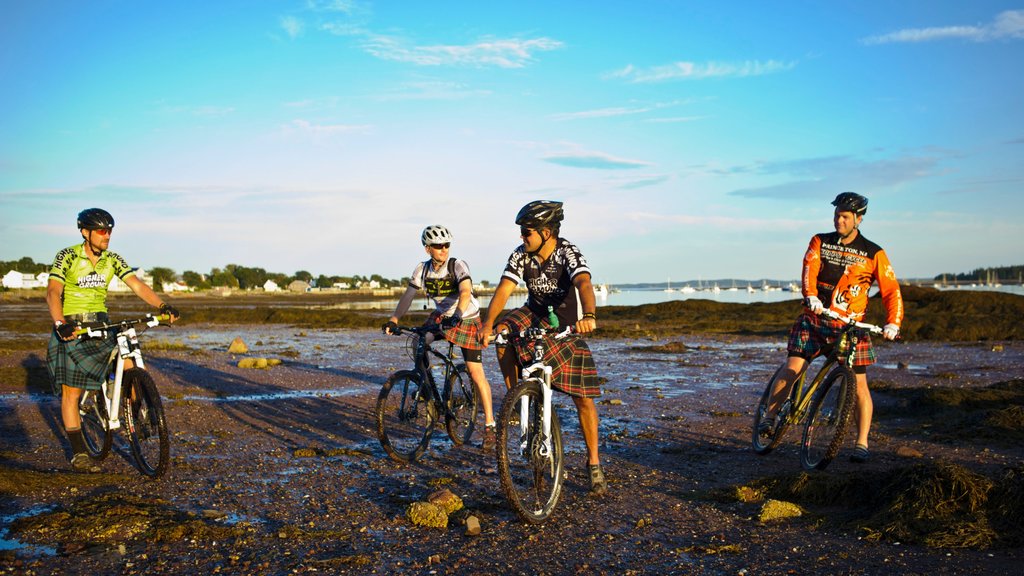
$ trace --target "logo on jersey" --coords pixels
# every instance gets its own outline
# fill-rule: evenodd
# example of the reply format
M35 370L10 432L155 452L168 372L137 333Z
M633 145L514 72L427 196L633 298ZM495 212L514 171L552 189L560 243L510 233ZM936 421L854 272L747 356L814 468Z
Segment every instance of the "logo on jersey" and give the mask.
M78 279L77 283L76 283L79 288L98 288L105 287L107 283L106 279L94 272Z

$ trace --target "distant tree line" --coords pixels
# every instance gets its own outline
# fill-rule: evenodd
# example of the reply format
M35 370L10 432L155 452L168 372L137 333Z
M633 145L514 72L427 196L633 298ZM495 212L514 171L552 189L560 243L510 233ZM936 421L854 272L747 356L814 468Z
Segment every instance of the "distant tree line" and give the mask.
M368 277L359 275L347 276L321 274L316 276L306 270L300 270L291 275L268 271L263 268L229 264L222 268L213 268L207 274L186 269L180 276L172 269L164 267L154 267L147 270L156 287L179 280L188 286L197 289L207 289L219 287L235 288L245 290L263 287L267 280L272 280L283 289L296 279L317 287L330 287L336 284L347 284L351 287L368 284L375 281L382 287L404 286L408 279L387 279L378 274L374 274ZM29 256L13 261L0 261L0 276L13 269L19 272L36 274L49 271L51 263L36 263Z
M979 268L967 273L946 273L935 276L934 280L985 282L1005 282L1009 281L1016 282L1020 281L1024 274L1024 265L983 268Z

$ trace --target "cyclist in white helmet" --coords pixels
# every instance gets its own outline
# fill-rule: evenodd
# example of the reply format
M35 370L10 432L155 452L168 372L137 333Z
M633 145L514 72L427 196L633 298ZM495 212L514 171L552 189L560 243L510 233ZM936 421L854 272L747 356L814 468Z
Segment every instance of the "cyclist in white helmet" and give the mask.
M472 281L468 264L463 260L449 257L452 235L446 227L439 225L431 225L422 230L421 241L429 259L418 264L410 277L408 285L393 314L381 329L388 334L397 333L397 322L408 310L418 291L423 290L434 301L435 307L426 324L440 324L445 338L460 347L469 374L477 391L485 416L485 425L482 442L482 450L491 451L496 447L495 424L492 405L491 388L486 378L482 364L482 346L476 337L481 327L479 303L472 292Z

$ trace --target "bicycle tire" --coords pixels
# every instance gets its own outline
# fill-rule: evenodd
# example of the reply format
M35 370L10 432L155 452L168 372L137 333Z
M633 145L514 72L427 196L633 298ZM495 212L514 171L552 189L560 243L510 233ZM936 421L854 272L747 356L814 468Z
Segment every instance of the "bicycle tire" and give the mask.
M381 445L390 458L400 463L411 463L416 461L426 452L432 435L436 417L429 405L431 401L424 397L420 373L410 370L402 370L391 375L383 385L379 394L375 409L375 417L377 425L377 435Z
M767 454L777 447L782 440L790 425L788 410L780 410L776 417L776 423L774 428L768 435L762 435L759 430L762 421L767 413L774 386L776 381L783 371L785 367L779 367L768 381L755 412L753 424L752 439L752 449L759 455Z
M472 381L464 364L458 364L455 369L449 376L446 388L449 392L447 403L449 412L446 416L446 430L454 445L461 445L469 442L476 427L476 422L480 414L478 393L476 387Z
M560 422L553 406L551 417L551 450L548 456L541 456L539 452L542 445L540 434L541 427L542 381L535 378L522 381L506 394L497 425L497 462L501 485L510 505L520 518L531 524L538 524L548 519L556 508L561 492L563 477L563 451ZM520 426L520 403L524 398L529 402L525 437Z
M79 401L80 423L81 430L85 443L86 451L93 460L99 461L104 459L109 455L112 444L113 433L109 428L108 410L102 397L103 390L84 391Z
M122 382L123 396L124 428L129 440L132 455L138 468L143 475L153 479L161 477L169 467L169 436L161 398L151 375L143 369L137 367L125 371Z
M800 452L801 464L805 470L824 470L835 457L843 443L849 424L855 401L856 376L851 369L845 366L836 366L821 384L813 399L809 414L805 422Z

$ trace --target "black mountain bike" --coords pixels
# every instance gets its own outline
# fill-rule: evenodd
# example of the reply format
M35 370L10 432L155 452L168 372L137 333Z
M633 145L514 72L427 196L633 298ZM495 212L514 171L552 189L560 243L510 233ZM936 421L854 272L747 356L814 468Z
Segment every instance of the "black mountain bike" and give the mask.
M778 446L790 426L803 424L803 433L800 448L801 465L808 471L825 469L838 453L844 439L855 404L856 375L853 371L854 352L861 335L866 332L881 334L882 328L841 316L829 310L824 310L824 316L844 323L836 342L822 351L825 361L812 380L805 383L810 362L806 363L801 373L797 375L789 396L780 407L772 427L761 431L761 422L765 419L775 383L784 369L780 367L770 379L755 412L753 425L752 446L757 455L765 455Z
M480 410L477 392L463 363L456 364L453 357L455 345L449 342L446 355L433 348L432 340L444 338L436 327L399 327L398 334L406 333L410 336L409 345L414 364L413 369L396 371L381 387L375 410L378 438L386 453L394 460L405 463L415 462L426 452L436 424L443 418L447 433L454 444L461 445L469 441L475 429ZM438 379L431 368L432 360L439 361L438 372L444 388L438 389Z

